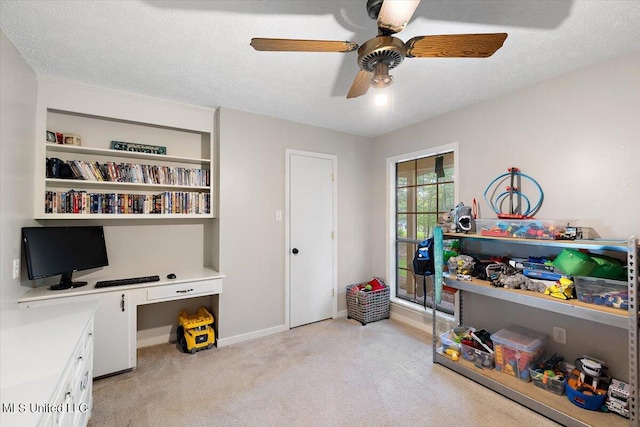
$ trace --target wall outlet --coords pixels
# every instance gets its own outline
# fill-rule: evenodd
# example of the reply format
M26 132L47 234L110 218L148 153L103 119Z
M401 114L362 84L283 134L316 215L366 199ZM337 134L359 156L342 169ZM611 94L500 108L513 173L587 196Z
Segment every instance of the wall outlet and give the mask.
M564 328L554 326L553 329L553 338L555 342L562 344L566 344L566 337L567 339L566 333L566 329Z
M19 279L20 277L20 259L14 259L13 262L13 271L12 275L13 279Z

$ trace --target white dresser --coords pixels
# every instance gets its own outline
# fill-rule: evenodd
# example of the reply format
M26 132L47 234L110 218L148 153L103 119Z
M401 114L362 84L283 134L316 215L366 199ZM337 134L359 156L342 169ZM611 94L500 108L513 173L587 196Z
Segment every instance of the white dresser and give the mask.
M38 307L5 311L1 313L0 334L1 349L0 396L2 408L0 415L0 426L86 426L92 411L92 391L93 339L94 316L98 303L94 301Z

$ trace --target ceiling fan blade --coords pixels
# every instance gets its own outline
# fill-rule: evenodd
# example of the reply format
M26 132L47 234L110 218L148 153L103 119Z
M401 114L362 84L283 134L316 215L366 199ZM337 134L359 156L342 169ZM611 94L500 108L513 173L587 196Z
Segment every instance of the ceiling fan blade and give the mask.
M385 0L382 5L378 17L378 27L380 31L386 35L397 33L403 30L413 15L421 0Z
M257 51L286 51L309 52L350 52L358 49L358 44L353 42L345 41L308 40L292 39L258 38L252 38L250 45Z
M407 57L469 57L482 58L489 57L502 47L504 41L507 37L507 33L490 33L486 34L435 35L431 36L419 36L411 39L405 43Z
M352 85L347 95L347 99L358 97L366 94L371 83L371 80L374 74L361 69L356 76Z

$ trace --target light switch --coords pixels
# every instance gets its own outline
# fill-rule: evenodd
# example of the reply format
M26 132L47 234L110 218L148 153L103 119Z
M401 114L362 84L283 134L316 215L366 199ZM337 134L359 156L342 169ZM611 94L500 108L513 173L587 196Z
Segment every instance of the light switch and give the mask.
M282 221L282 211L278 210L275 213L275 220L278 221Z

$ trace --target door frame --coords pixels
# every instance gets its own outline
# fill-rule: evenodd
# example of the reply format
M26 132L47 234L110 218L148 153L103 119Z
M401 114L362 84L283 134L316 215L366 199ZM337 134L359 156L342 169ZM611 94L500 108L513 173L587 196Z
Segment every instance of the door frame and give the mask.
M337 301L338 297L337 280L337 244L338 240L337 219L337 184L338 180L337 171L337 164L338 160L337 155L299 150L291 149L286 148L285 153L285 250L285 327L290 330L290 253L291 249L290 242L291 233L290 228L290 180L291 176L290 165L291 155L299 155L324 159L332 160L332 171L333 175L332 186L333 209L332 212L333 236L332 283L333 294L332 309L332 318L334 319L338 317Z

